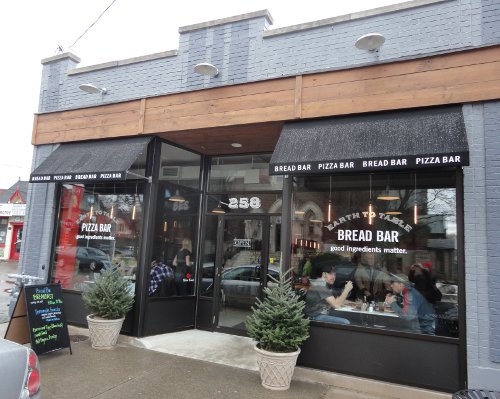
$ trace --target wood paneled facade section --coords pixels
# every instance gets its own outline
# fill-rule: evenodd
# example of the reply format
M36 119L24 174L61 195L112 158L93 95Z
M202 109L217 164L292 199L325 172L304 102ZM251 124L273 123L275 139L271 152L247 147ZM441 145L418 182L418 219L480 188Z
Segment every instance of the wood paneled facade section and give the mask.
M103 106L37 115L34 122L33 145L128 136L142 134L159 135L174 142L202 153L213 154L234 141L253 141L252 151L271 151L273 147L283 121L450 104L500 99L500 45L406 61L250 83L161 96ZM249 151L249 148L233 149L229 146L227 153Z

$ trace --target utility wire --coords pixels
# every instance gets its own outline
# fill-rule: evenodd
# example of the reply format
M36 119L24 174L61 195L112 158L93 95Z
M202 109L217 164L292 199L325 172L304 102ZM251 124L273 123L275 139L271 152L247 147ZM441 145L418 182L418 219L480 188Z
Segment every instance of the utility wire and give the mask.
M100 19L116 1L117 0L113 0L109 6L105 9L93 23L81 34L69 48L71 48L88 32Z

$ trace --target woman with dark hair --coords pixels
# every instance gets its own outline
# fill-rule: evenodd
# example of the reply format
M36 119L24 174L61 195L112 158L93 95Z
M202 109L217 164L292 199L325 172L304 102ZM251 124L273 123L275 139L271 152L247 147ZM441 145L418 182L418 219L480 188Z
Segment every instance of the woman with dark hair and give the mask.
M186 295L191 294L190 289L192 285L191 276L191 266L192 244L190 238L184 238L182 241L182 245L175 257L173 261L173 265L175 269L175 282L178 295Z
M441 300L442 294L436 286L432 275L428 268L420 264L413 264L410 268L408 276L408 280L413 284L414 288L418 290L422 295L430 303L435 304Z

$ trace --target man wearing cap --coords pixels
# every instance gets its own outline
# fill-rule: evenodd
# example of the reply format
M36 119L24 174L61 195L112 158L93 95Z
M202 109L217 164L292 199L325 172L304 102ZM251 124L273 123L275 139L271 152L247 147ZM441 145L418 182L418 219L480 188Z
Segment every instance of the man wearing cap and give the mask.
M435 323L436 315L432 306L420 293L419 291L412 287L399 277L392 275L390 279L390 286L394 294L388 294L386 297L386 303L390 305L392 310L401 318L409 321L410 327L413 331L425 334L435 334Z
M349 320L329 314L329 310L341 307L351 291L353 287L352 281L347 281L341 293L336 295L333 287L336 276L336 271L334 266L327 266L322 268L322 275L319 283L313 279L305 297L306 304L305 311L308 316L313 320L342 324L350 324Z

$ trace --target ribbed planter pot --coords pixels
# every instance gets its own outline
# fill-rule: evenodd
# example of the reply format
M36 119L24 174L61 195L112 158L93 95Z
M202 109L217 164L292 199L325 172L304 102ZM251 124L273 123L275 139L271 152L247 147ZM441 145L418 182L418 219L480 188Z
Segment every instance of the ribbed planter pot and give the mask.
M92 315L88 315L87 319L89 330L89 335L92 348L97 349L113 349L115 346L124 321L125 317L118 319L105 319Z
M263 387L272 390L285 390L289 389L297 359L300 353L300 348L294 352L281 353L277 352L271 352L258 348L256 344L255 349L258 355L257 360Z

